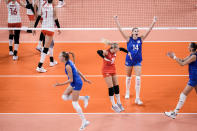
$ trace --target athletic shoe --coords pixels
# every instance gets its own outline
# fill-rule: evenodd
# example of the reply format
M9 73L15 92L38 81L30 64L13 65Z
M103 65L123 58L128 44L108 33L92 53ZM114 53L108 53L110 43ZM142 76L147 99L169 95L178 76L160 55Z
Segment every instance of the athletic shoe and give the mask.
M89 121L85 120L85 122L82 122L82 124L80 128L80 130L84 130L90 123Z
M42 67L41 68L37 67L36 70L37 72L44 73L48 71Z
M126 92L125 97L125 99L129 99L130 97L130 93L128 92Z
M117 105L121 111L124 111L125 110L123 106L121 105L123 104L117 104Z
M169 111L171 112L164 112L165 115L172 118L173 119L175 119L177 114L173 111Z
M57 7L60 8L64 6L65 4L65 2L59 1Z
M84 104L84 108L87 108L90 97L89 96L85 96Z
M42 51L42 47L37 46L36 49L37 50L40 52Z
M52 62L50 62L50 66L52 67L58 64L58 62L56 61Z
M18 56L13 56L13 60L16 61L14 60L18 60Z
M113 109L116 113L120 113L121 111L121 109L116 105L113 106L112 104L112 111Z
M13 56L13 51L9 51L9 55L12 56Z
M144 103L138 98L137 99L136 97L135 102L137 105L142 105Z

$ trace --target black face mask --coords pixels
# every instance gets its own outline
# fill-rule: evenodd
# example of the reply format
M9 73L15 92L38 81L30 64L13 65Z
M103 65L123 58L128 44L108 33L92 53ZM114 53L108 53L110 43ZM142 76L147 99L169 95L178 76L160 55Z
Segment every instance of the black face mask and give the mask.
M48 0L48 3L52 3L54 1L52 0Z

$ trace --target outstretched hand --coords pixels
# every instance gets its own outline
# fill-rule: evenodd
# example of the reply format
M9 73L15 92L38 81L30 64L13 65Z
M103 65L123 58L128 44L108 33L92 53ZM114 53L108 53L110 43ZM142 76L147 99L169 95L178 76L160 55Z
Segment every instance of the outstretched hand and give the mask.
M92 83L90 80L86 79L84 79L84 82L86 82L90 84Z
M175 58L175 53L173 52L169 52L168 51L167 56L173 59Z

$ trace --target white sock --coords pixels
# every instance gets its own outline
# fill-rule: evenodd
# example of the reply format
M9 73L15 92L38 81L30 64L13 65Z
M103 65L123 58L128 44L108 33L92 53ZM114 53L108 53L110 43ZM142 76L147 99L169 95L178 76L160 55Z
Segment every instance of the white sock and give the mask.
M114 96L110 96L110 100L113 106L115 105L115 103Z
M82 120L83 123L85 120L86 120L81 108L77 101L72 101L72 104L74 108L79 115Z
M118 104L121 104L120 98L120 94L115 94L116 98Z
M127 75L126 80L126 93L129 93L130 91L131 81L131 77L128 77Z
M184 93L181 93L180 96L179 100L176 107L174 111L176 113L178 113L180 109L181 109L184 104L185 101L187 97Z
M140 97L140 93L141 81L141 77L140 76L136 76L135 85L136 95L136 99L139 99Z
M18 51L19 44L14 44L14 50L17 51Z
M52 57L53 57L53 48L49 48L49 56Z
M46 54L42 52L41 55L40 62L43 63L44 63L45 59L45 58L47 54Z
M62 99L65 101L70 100L72 100L72 95L62 95Z

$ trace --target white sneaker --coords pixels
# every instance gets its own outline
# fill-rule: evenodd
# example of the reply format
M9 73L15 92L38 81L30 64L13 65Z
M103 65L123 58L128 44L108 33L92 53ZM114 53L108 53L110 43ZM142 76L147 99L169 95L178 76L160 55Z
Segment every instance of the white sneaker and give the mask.
M177 114L173 111L169 111L171 112L164 112L165 115L172 118L173 119L175 119Z
M16 61L14 60L18 60L18 56L13 56L13 60Z
M117 102L117 105L121 111L124 111L125 110L123 106L121 105L123 104L118 104Z
M80 128L80 130L84 130L90 123L89 121L85 120L85 122L82 122L82 124Z
M130 97L130 93L128 92L126 92L125 97L125 99L129 99Z
M52 67L58 64L58 62L56 61L52 62L50 62L50 66Z
M84 104L84 108L87 108L90 97L89 96L85 96Z
M113 106L112 104L112 111L113 109L116 113L120 113L121 111L121 109L116 105Z
M65 2L59 1L57 7L60 8L64 6L65 4Z
M12 56L13 56L13 51L9 51L9 55Z
M136 97L135 102L137 105L142 105L144 103L138 98L137 99Z
M36 70L37 72L44 73L48 71L42 67L41 68L37 67Z

